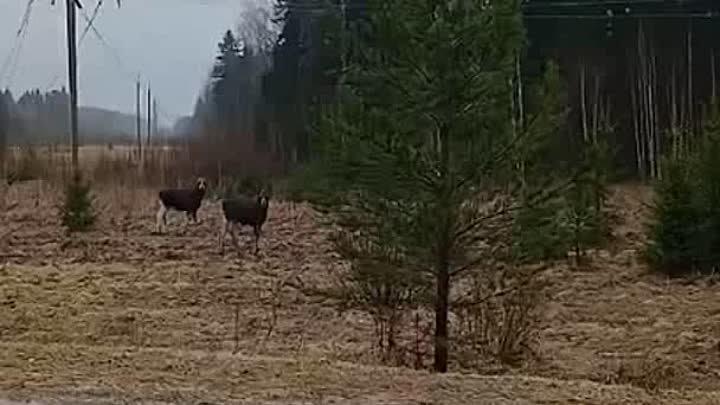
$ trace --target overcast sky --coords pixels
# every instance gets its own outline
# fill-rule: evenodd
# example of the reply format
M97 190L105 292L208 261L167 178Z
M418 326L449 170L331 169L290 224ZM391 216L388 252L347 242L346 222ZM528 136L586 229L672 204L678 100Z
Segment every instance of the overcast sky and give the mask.
M150 82L160 108L159 115L165 125L170 120L191 113L197 96L206 78L216 52L216 46L225 30L236 27L240 12L254 0L122 0L122 7L118 10L115 0L105 0L95 24L108 43L109 49L90 30L79 49L79 103L133 113L135 109L135 78L139 72L144 82ZM57 88L66 84L67 76L64 0L57 0L55 7L50 5L51 0L34 0L28 28L15 70L11 65L0 79L0 88L9 87L16 95L29 88ZM28 0L0 0L0 70L16 41L16 33L20 25ZM91 14L97 0L82 0L86 13ZM82 33L86 25L82 14L78 12L78 36Z

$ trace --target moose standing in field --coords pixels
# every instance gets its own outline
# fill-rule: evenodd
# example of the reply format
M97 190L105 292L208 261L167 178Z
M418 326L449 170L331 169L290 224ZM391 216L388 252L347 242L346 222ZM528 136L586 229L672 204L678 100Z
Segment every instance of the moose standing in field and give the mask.
M255 254L257 255L259 251L259 241L261 234L261 229L267 218L267 213L270 199L263 188L254 199L246 198L241 198L223 199L222 206L224 221L220 237L220 253L224 253L224 240L227 233L230 232L234 244L237 245L234 229L237 225L245 225L253 227L255 242Z
M173 210L186 213L186 224L192 219L194 223L197 223L197 212L201 205L207 189L207 180L201 177L196 180L194 188L188 189L167 189L159 192L159 208L156 217L156 231L158 234L162 233L162 225L167 226L167 211Z

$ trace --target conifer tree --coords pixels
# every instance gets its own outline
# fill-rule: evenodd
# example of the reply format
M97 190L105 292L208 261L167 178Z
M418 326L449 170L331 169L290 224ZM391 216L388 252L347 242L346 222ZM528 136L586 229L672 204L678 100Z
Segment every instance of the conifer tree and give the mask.
M379 263L387 271L414 271L432 284L435 318L434 369L440 373L448 370L450 335L449 315L452 280L492 258L500 228L509 228L512 221L497 221L521 206L533 206L559 191L553 176L541 172L519 192L515 174L514 157L523 152L529 159L538 148L533 145L544 134L533 127L513 132L511 126L511 82L514 72L514 61L525 41L518 0L462 1L371 0L366 2L370 20L348 78L348 97L340 112L320 124L314 134L320 154L313 167L316 179L310 184L318 189L315 200L343 227L342 255L356 263ZM478 201L494 200L499 203L489 208ZM550 113L540 110L540 117Z

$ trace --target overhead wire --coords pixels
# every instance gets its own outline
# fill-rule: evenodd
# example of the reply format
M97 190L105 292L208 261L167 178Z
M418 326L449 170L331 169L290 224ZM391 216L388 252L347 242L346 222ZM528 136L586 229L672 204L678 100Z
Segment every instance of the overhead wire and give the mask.
M60 78L61 74L57 72L48 82L48 83L44 88L46 92L50 90L57 82ZM86 24L86 25L78 40L78 48L82 48L83 43L86 36L90 28L90 24ZM93 23L98 15L99 10L102 5L104 0L98 0L96 4L90 19Z
M12 73L7 82L11 82L18 63L22 49L23 44L29 25L33 4L36 0L28 0L20 25L16 33L13 46L3 62L2 67L0 67L0 83L7 73L8 67L12 66Z
M692 0L686 0L680 3L670 0L599 0L577 1L554 1L525 1L521 6L525 18L571 18L575 17L579 19L598 18L609 18L605 10L621 7L625 7L626 13L612 15L612 17L637 18L711 18L720 17L720 12L716 10L710 10L702 12L680 11L673 10L663 11L646 11L634 12L638 6L646 7L661 6L688 8L700 3ZM320 13L341 7L341 5L331 5L300 3L287 3L276 8L281 12L292 11L307 13ZM345 11L362 10L369 10L368 6L364 4L344 4ZM593 8L604 10L597 14L590 12L571 14L572 9L578 10ZM543 11L548 13L534 14Z
M140 82L141 84L141 91L146 91L147 87L142 78L146 76L139 69L137 74L133 74L131 69L129 69L117 50L112 46L104 35L100 31L93 17L88 15L84 10L80 10L82 15L87 24L86 29L88 31L92 31L94 35L100 42L107 52L109 52L117 62L119 67L123 70L127 80L133 83ZM156 95L154 98L156 102L159 114L165 117L168 121L172 122L172 117L161 106ZM104 0L98 0L98 4L102 3Z
M615 14L611 15L603 14L544 14L526 15L522 18L529 19L559 19L596 20L600 19L604 20L613 19L714 19L720 17L720 13L714 12L709 12L707 13L647 13L641 14L637 13L631 14Z
M603 7L614 6L627 6L625 7L641 5L667 5L672 3L666 0L598 0L576 1L555 1L551 0L547 1L539 1L525 0L522 5L523 8L544 7L555 7L559 8L572 7L590 7L599 6Z
M100 8L102 5L104 0L98 0L91 16L86 26L81 34L78 42L78 46L80 46L83 42L91 26L93 26L95 20L98 15Z
M93 33L107 52L109 52L118 64L118 65L124 72L129 77L134 77L138 75L135 74L129 69L120 55L115 48L110 45L106 39L98 29L95 24L93 20L84 9L81 9L81 14L90 30L92 30ZM102 0L98 1L102 3Z

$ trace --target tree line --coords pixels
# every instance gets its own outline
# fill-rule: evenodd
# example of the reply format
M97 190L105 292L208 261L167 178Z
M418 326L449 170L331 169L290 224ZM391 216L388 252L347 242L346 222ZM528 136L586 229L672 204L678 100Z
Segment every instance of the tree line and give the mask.
M68 142L69 112L69 94L64 87L53 89L44 92L38 89L29 90L24 92L16 99L10 90L0 91L0 106L6 118L0 121L0 130L6 134L5 141L8 145L22 146L37 145L63 145ZM135 119L130 115L104 109L88 107L80 107L80 132L85 142L96 143L113 142L117 143L131 141L131 137L135 132Z
M52 90L44 93L37 89L26 91L16 100L11 92L7 89L0 92L0 109L4 111L5 118L1 124L7 136L6 141L12 144L33 143L44 141L64 142L67 138L69 95L63 87L59 90Z
M715 52L712 41L720 32L711 19L665 18L639 18L607 19L525 19L527 45L518 55L519 86L527 86L542 73L544 61L551 59L557 62L568 92L570 125L575 129L568 143L579 147L578 138L603 137L613 151L613 163L619 175L636 178L656 178L661 176L658 157L679 143L688 147L706 117L710 101L717 93ZM264 10L247 17L239 30L228 32L219 48L219 56L206 92L199 98L192 126L198 134L201 126L239 143L238 150L270 154L277 165L274 169L286 173L309 159L313 155L311 133L318 116L337 105L342 96L341 83L349 63L357 49L367 17L368 2L360 0L349 1L283 0L277 2L273 14L280 30L278 35L259 21L270 18ZM633 13L710 10L698 2L671 9L628 3ZM572 9L575 15L611 9L617 15L625 14L625 6L616 4L598 9L596 2L588 2L587 8ZM536 7L524 11L528 16L559 11L541 9L544 3L532 3ZM578 148L569 148L567 154L578 154ZM237 56L221 56L229 50ZM529 102L522 95L519 104Z

